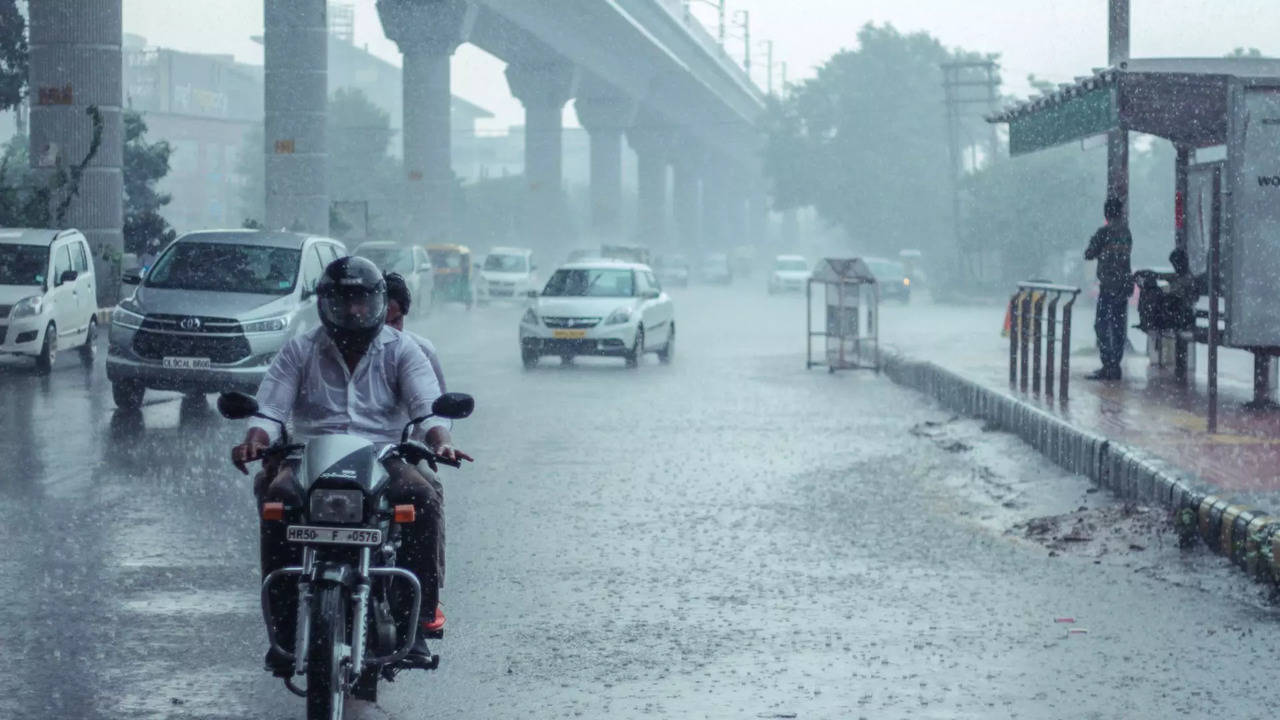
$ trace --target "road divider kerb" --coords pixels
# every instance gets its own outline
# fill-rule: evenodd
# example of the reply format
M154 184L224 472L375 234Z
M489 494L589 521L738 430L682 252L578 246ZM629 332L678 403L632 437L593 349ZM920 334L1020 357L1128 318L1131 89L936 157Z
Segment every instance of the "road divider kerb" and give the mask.
M1280 517L1259 509L1233 503L1209 491L1210 487L1190 474L1138 448L1126 446L1078 427L1063 418L1016 397L982 385L934 363L914 360L900 354L887 354L883 372L895 382L931 396L947 409L987 421L994 428L1015 434L1061 468L1086 477L1121 497L1168 508L1174 515L1187 514L1189 532L1200 537L1207 546L1259 581L1280 586Z

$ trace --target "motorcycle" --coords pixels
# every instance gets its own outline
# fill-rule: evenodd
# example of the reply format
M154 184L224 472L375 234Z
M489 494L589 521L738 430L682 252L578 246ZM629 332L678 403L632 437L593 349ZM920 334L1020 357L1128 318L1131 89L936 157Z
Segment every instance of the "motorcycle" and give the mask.
M431 414L411 420L402 431L401 441L378 452L372 442L354 436L337 434L317 437L305 444L291 444L284 422L262 414L254 397L233 391L219 396L218 411L228 419L262 418L280 424L281 436L264 454L264 463L294 458L301 461L295 475L303 507L287 508L280 502L264 502L261 509L264 521L286 522L286 517L301 518L300 524L290 524L285 531L288 542L302 544L301 565L274 570L262 581L261 602L271 648L293 662L293 676L283 679L288 690L306 699L308 720L341 720L346 696L375 702L379 680L392 681L415 640L422 590L416 575L395 565L402 524L415 521L414 505L391 505L385 494L391 477L387 465L398 460L413 465L425 461L434 470L441 464L459 467L460 463L439 457L422 443L409 438L413 426L433 417L463 419L475 409L472 396L450 392L435 399ZM295 577L298 603L294 648L282 648L275 635L269 600L271 586ZM412 596L408 632L401 636L391 610L392 598L407 595L403 587L393 594L396 582L407 584ZM435 670L440 656L431 654L425 669ZM295 685L296 677L305 676L305 688Z

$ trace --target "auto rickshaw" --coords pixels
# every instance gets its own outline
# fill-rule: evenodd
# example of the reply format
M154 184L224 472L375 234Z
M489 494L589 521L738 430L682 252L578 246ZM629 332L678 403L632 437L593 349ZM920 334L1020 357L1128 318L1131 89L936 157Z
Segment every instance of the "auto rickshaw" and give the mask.
M427 245L427 251L432 263L435 275L433 300L461 302L469 309L476 304L476 289L474 279L475 270L470 249L466 246L454 244Z

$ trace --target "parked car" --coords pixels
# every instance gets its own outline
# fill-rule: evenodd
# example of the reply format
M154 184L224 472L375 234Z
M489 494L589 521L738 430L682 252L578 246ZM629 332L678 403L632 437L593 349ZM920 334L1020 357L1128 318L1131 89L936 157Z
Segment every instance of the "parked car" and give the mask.
M47 372L53 367L59 349L77 347L84 364L91 365L96 353L97 320L96 284L90 248L85 238L78 230L26 229L0 229L0 353L34 357L38 371Z
M880 258L863 258L868 268L875 277L879 286L880 300L896 299L905 304L910 301L911 283L906 268L902 263Z
M367 258L385 272L395 272L403 276L410 291L415 313L426 315L431 311L435 285L434 270L429 256L422 247L415 245L407 245L389 241L374 241L360 244L354 251L354 255Z
M116 405L123 409L138 409L147 389L172 390L194 395L229 390L255 392L271 361L287 339L318 324L314 289L327 264L347 254L344 244L330 238L280 231L232 230L196 232L181 236L162 253L144 279L135 274L125 274L123 283L138 286L134 293L119 303L112 314L106 367Z
M682 255L674 254L656 256L652 267L658 280L667 286L687 287L689 283L690 270L688 260Z
M790 292L803 291L807 282L812 274L807 261L802 255L778 255L775 259L768 283L768 292L773 295L782 292Z
M730 284L734 278L729 256L724 253L712 253L706 255L701 266L701 277L704 282L720 284Z
M428 245L427 250L434 270L435 278L433 302L450 301L461 302L470 310L477 300L476 271L469 248L462 245L452 244Z
M530 290L538 289L532 250L526 248L506 247L498 247L492 249L485 258L480 271L480 280L478 284L477 297L482 301L524 299Z
M628 367L636 367L644 353L655 352L664 364L672 359L676 332L673 303L647 265L606 260L567 264L557 269L540 293L533 293L531 304L520 321L519 336L521 359L526 368L533 367L544 355L559 356L566 364L579 355L623 357Z

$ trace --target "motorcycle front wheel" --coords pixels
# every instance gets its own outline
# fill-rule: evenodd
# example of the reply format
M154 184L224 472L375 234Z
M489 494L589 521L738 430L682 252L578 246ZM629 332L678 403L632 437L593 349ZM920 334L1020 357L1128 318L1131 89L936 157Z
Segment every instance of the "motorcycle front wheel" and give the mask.
M350 660L347 642L347 608L342 585L325 585L317 592L313 601L307 669L307 720L342 720L345 695L345 677Z

